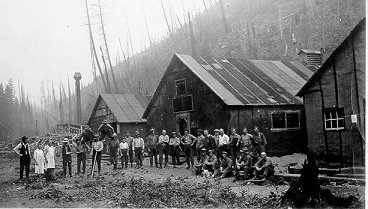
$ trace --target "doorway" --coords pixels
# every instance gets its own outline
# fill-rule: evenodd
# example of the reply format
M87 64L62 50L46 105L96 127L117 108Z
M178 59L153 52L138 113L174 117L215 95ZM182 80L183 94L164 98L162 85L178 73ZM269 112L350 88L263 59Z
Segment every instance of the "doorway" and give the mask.
M190 114L188 113L180 113L182 114L177 114L176 117L176 130L181 134L179 135L183 135L185 130L186 129L190 130Z

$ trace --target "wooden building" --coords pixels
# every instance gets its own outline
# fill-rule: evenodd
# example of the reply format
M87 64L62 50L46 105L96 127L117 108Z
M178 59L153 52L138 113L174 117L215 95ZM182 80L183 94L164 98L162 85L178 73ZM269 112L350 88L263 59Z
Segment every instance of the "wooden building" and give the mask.
M366 59L365 50L365 38L366 34L365 27L365 17L351 32L346 38L327 59L322 66L312 77L300 91L297 95L303 98L305 107L309 146L318 152L321 158L328 162L338 162L350 165L364 163L365 131L365 63Z
M87 124L91 127L93 131L96 131L101 124L104 119L107 119L114 129L116 133L120 134L126 134L124 133L129 130L132 135L136 130L140 130L141 136L146 137L146 119L142 118L145 109L148 103L147 97L141 95L123 94L101 94L98 98L95 105Z
M255 126L260 126L260 131L264 133L268 141L267 152L277 155L306 151L307 143L305 124L305 116L302 99L295 96L300 89L314 73L299 62L288 62L226 58L214 58L192 57L188 55L175 54L144 113L143 117L147 119L147 127L155 127L159 131L166 128L169 132L176 131L182 133L187 127L193 134L197 128L208 129L212 132L216 128L224 128L227 133L233 127L237 129L239 133L245 126L251 134Z
M81 127L80 125L72 124L58 124L57 127L57 133L60 134L65 135L69 135L80 134L81 132Z

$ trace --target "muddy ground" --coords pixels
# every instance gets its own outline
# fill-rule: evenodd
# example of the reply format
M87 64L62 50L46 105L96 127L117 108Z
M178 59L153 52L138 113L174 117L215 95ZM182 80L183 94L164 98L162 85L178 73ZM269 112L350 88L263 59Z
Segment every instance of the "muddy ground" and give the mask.
M2 154L0 156L0 172L1 178L0 207L273 207L278 206L279 199L289 187L289 183L282 181L276 183L268 182L264 185L244 184L240 181L232 183L232 178L215 181L211 178L197 177L191 171L186 169L184 164L178 168L169 167L162 169L149 167L149 161L145 159L143 169L132 168L115 170L104 160L102 164L102 176L93 178L86 176L76 176L64 178L57 177L55 181L50 183L41 178L34 175L32 161L30 183L19 182L19 158L14 154ZM342 196L352 195L358 197L360 201L351 206L355 207L364 204L364 186L344 184L344 185L324 185L336 194ZM284 172L286 164L297 162L303 162L303 155L297 154L293 156L288 156L283 159L274 159L277 165L276 171ZM61 158L57 158L56 173L62 173ZM73 155L73 173L76 173L76 159ZM88 161L87 172L91 169L91 162Z

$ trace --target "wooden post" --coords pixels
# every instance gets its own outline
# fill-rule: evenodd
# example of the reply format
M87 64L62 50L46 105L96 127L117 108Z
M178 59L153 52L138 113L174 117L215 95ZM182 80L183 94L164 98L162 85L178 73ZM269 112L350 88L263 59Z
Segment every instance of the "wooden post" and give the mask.
M197 56L195 44L195 39L193 31L193 27L189 11L188 13L188 18L189 22L190 34L191 43L192 55L193 57Z

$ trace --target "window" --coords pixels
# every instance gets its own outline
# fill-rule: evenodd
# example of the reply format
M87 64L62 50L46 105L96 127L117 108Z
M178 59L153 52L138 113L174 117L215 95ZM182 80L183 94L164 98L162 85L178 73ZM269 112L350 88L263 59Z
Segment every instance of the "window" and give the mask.
M325 130L341 130L345 129L344 118L344 112L343 108L328 108L330 109L325 109L324 112Z
M275 112L271 113L272 126L272 130L284 130L289 129L291 130L300 128L300 115L299 111L277 111L279 112Z
M184 79L180 80L175 81L176 89L176 95L179 96L186 95L186 80Z
M176 98L173 98L173 111L175 112L188 111L192 110L192 97L191 95L189 96L180 97Z

